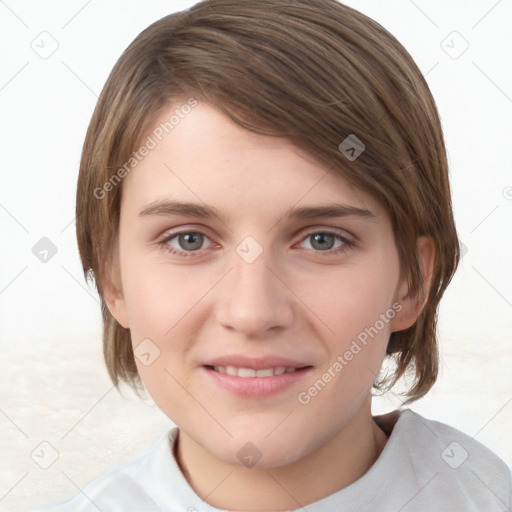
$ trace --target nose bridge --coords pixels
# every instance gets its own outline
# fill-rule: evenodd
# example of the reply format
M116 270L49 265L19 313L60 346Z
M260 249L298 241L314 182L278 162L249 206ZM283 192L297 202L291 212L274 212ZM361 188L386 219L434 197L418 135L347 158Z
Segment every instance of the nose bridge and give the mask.
M292 318L292 306L287 288L279 280L271 269L276 266L270 249L267 250L252 237L248 237L237 246L232 262L233 269L224 286L224 296L221 306L218 311L218 319L223 325L247 334L261 334L268 329L279 326L283 327L289 324Z
M275 283L271 282L276 279L274 275L270 270L272 263L271 251L258 248L250 245L252 244L245 242L237 246L237 254L233 259L234 269L233 274L233 286L237 294L242 296L246 294L250 297L259 293L268 293L270 289L274 287Z

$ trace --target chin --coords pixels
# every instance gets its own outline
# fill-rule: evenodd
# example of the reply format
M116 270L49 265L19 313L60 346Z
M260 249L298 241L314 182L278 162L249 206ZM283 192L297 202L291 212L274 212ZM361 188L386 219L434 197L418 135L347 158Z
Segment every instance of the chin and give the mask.
M234 440L230 440L230 445L229 450L225 444L219 443L209 447L204 447L215 457L230 465L251 468L268 469L286 466L295 462L307 454L304 451L304 441L300 439L291 439L285 436L277 436L273 439L265 438L264 434L260 433L257 435L246 434L236 438L242 441ZM302 450L298 450L299 446Z

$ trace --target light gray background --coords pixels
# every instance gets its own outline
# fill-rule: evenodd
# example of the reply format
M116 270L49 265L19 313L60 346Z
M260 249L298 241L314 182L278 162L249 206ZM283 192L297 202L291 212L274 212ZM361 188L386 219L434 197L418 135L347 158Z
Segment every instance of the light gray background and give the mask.
M102 361L100 312L97 294L83 281L75 238L74 207L76 181L82 143L97 97L115 61L140 30L165 15L192 5L192 1L115 2L111 0L34 1L0 0L0 142L1 146L0 225L0 432L0 509L21 511L73 495L95 476L143 452L173 424L148 399L143 403L127 389L123 398L111 385ZM410 408L428 417L450 424L483 442L512 466L512 357L511 353L512 323L512 176L511 167L512 113L512 2L508 0L457 1L397 0L353 0L346 2L377 20L404 44L425 74L441 113L449 153L455 215L460 237L467 251L440 307L441 375L432 392ZM31 249L43 237L49 238L59 251L45 263L36 258ZM374 413L389 411L401 403L392 399L375 399ZM47 470L39 467L50 462L54 450L58 457ZM44 54L58 46L51 56Z

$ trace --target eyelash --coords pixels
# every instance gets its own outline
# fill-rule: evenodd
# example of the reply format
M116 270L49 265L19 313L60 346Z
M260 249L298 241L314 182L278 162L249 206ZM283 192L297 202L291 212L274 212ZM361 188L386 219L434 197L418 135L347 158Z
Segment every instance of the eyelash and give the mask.
M336 249L331 249L323 251L312 249L305 249L309 252L312 252L316 254L320 254L324 253L332 256L336 256L349 250L355 246L355 242L339 234L338 232L326 229L328 230L321 230L308 232L300 241L301 242L314 235L319 234L332 236L342 242L344 244ZM209 237L204 233L200 231L186 230L182 231L171 233L158 243L162 249L171 254L181 257L196 257L194 253L198 253L202 250L188 251L180 251L168 245L169 242L180 235L187 234L200 234L207 238Z

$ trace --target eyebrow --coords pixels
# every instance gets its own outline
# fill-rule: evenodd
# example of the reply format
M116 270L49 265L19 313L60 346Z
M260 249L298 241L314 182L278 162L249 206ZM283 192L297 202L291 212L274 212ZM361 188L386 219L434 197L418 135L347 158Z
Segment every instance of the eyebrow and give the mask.
M139 212L139 216L148 216L152 215L163 216L170 216L174 215L189 216L199 218L214 218L223 222L223 215L214 207L195 203L163 200L157 200L147 205ZM376 215L367 209L343 204L334 203L325 205L317 206L291 207L285 214L283 218L290 219L309 219L322 217L327 218L358 217L370 220L376 220Z

